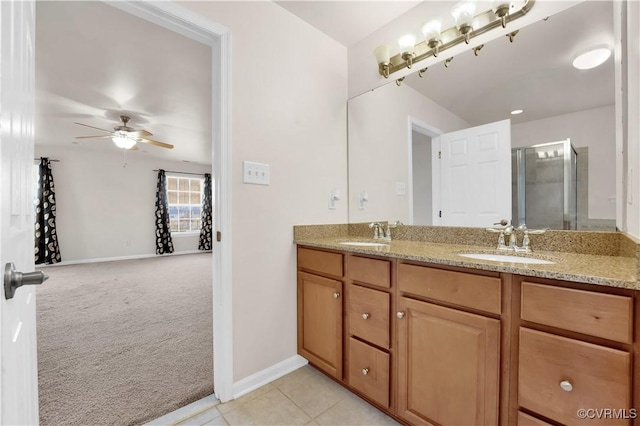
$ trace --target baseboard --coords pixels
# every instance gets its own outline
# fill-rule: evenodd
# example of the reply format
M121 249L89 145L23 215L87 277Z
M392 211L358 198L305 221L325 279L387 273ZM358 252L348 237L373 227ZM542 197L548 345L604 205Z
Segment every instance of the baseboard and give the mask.
M243 379L233 384L233 398L236 399L273 381L309 363L306 359L299 355L295 355Z
M202 253L211 253L211 250L191 250L187 251L183 251L160 255L152 254L144 254L125 256L120 256L105 258L99 258L75 260L59 262L54 264L38 264L34 266L37 268L44 268L77 264L96 263L116 261L127 260L132 260L165 256L172 256Z

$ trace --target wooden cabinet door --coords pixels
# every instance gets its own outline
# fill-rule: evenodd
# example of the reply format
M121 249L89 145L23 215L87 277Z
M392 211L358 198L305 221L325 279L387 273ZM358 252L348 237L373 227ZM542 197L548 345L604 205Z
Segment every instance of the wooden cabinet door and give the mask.
M498 423L499 377L500 324L497 320L402 297L398 301L398 309L404 316L398 319L398 378L397 382L398 402L398 416L413 424L464 425L494 425Z
M342 380L342 282L302 272L298 272L298 352L312 363L338 379Z

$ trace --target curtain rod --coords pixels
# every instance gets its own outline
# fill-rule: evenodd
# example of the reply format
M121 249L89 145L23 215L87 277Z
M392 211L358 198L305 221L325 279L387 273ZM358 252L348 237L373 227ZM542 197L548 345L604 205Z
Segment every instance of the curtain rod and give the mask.
M60 160L56 159L49 159L50 162L60 162ZM34 160L41 160L43 158L47 158L45 157L41 157L39 158L34 158Z
M166 173L186 174L189 175L199 175L204 176L205 174L203 173L187 172L173 171L169 170L165 170ZM159 169L155 169L152 171L157 172L159 171Z

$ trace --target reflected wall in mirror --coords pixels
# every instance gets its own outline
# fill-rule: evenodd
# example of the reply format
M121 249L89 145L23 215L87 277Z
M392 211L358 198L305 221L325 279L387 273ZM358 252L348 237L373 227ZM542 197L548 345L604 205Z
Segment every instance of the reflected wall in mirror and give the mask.
M533 226L557 229L598 230L615 230L615 127L614 64L613 56L596 68L581 71L571 66L575 55L597 45L614 46L612 2L594 1L582 3L520 30L511 44L506 36L489 42L475 55L471 50L453 58L446 68L443 63L435 64L419 76L417 72L406 77L401 86L391 83L351 99L348 103L349 161L349 221L356 222L386 220L418 225L487 226L493 223L450 222L447 216L455 215L457 207L469 209L470 204L479 204L472 196L442 190L442 155L455 155L450 145L443 146L441 140L443 134L507 119L511 119L509 158L512 150L569 139L576 153L576 219L568 224L566 219L545 221L545 202L557 202L558 196L548 190L561 184L551 175L534 189L538 195L529 201L526 209L518 211L517 190L512 190L517 174L511 167L512 161L506 161L509 178L496 192L500 196L506 191L514 206L504 216L515 224L525 222ZM540 174L542 165L551 165L553 152L532 149L548 161L536 165ZM442 209L443 196L455 199L454 211ZM479 180L469 175L468 186ZM524 111L517 115L509 114L518 108ZM489 205L491 201L484 196L481 201ZM367 195L367 201L360 200L363 193ZM534 167L533 156L528 163Z

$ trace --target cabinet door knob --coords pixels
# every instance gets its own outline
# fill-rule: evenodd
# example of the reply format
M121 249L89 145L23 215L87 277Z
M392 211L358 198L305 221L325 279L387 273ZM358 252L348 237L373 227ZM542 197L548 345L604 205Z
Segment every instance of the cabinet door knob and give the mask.
M573 389L573 387L571 383L567 380L564 380L560 382L560 386L563 390L567 392L571 392Z
M368 368L367 368L363 368L362 370L362 374L366 376L367 374L368 376L369 370Z
M400 319L404 318L405 314L404 312L400 311L398 312L397 312L396 316L398 316L396 317Z
M338 292L334 292L333 295L334 298L336 299L340 297L340 293Z
M362 319L365 320L369 319L370 318L370 314L368 313L363 313L362 315Z

